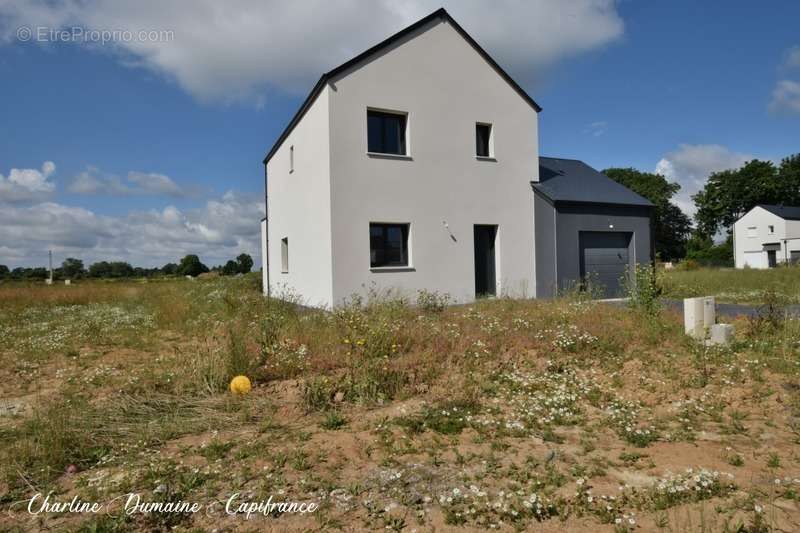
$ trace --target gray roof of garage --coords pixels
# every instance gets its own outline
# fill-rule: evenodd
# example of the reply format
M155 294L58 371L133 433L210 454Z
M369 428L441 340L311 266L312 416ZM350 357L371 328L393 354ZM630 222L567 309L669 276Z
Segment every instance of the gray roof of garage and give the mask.
M628 205L653 207L650 201L615 181L579 160L544 157L539 157L539 164L540 182L532 182L532 186L553 202L573 202L599 204Z
M792 206L774 205L758 204L758 206L786 220L800 220L800 206Z

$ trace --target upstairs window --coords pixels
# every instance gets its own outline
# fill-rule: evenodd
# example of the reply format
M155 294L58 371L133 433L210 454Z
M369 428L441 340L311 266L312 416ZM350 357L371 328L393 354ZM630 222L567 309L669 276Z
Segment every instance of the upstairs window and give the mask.
M492 140L491 138L492 128L491 124L481 123L476 123L476 157L493 157L492 148Z
M381 111L367 110L368 128L368 152L374 153L398 155L407 155L406 148L406 128L407 116L404 114L385 112Z
M751 238L756 237L757 237L757 228L755 227L748 227L747 230L747 236Z
M409 224L370 223L370 265L372 268L381 267L405 267L409 265L408 254L408 244Z
M289 171L291 174L294 170L294 145L290 146L289 155Z
M775 232L775 230L774 225L769 225L768 228L769 234L774 234Z

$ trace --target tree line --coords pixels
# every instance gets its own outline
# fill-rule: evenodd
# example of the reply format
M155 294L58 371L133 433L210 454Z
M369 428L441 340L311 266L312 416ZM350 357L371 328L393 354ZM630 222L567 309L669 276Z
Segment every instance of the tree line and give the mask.
M658 258L664 261L673 261L687 258L710 264L731 264L733 259L732 242L732 228L735 221L758 204L792 205L800 207L800 153L785 158L777 165L771 161L754 160L747 162L738 169L721 171L710 174L702 190L691 197L697 209L693 221L671 201L680 189L680 185L669 181L660 174L642 172L632 168L608 168L602 172L654 203L654 235L655 247ZM720 234L727 236L724 241L718 244L713 241Z
M724 264L732 262L732 226L735 221L757 204L778 204L800 206L800 153L785 158L777 165L770 161L754 160L747 162L739 168L712 173L701 191L691 197L697 209L693 221L672 201L681 188L678 183L670 182L662 175L629 168L606 168L603 173L654 203L654 240L657 257L665 262L689 258L704 263ZM244 253L222 265L208 269L195 254L186 255L179 263L169 263L160 268L133 267L127 262L95 262L85 269L82 260L68 257L54 273L55 279L102 278L118 278L186 275L195 276L212 270L228 276L251 271L253 261L250 255ZM0 279L45 279L50 275L46 268L16 268L12 270L0 264ZM728 236L722 243L716 244L713 239L721 233Z
M53 269L53 276L55 280L70 279L86 279L91 278L102 279L171 276L190 276L195 277L206 272L217 272L223 275L247 274L252 270L253 260L249 254L243 253L223 265L215 266L210 268L203 264L197 255L193 254L186 255L177 263L168 263L161 267L150 268L134 267L129 263L121 261L101 261L93 263L86 269L82 260L74 258L66 258L59 267ZM21 280L43 280L49 278L49 269L42 267L29 268L21 267L10 269L5 265L0 265L0 279Z

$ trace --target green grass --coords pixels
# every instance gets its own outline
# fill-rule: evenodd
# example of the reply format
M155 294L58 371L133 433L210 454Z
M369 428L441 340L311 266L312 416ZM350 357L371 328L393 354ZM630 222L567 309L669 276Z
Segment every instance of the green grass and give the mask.
M672 298L685 298L699 296L715 296L718 302L725 303L758 304L763 303L765 291L773 291L785 298L786 302L795 304L800 303L800 266L778 268L767 270L716 268L703 268L695 270L678 270L661 271L660 280L665 296Z

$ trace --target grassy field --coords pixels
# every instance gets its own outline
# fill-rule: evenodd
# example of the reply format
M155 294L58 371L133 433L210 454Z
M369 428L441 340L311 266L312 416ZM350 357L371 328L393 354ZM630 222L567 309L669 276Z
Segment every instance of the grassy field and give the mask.
M678 315L608 306L574 297L545 302L500 299L451 308L439 295L425 294L416 306L387 294L356 301L330 314L260 297L257 276L190 281L81 283L68 287L0 285L0 530L152 531L307 530L482 531L486 529L560 531L797 531L800 519L800 325L773 317L737 322L737 341L727 348L709 348L685 338ZM198 501L206 510L196 513L28 514L25 506L34 493L53 491L54 499L108 502L132 492L147 501ZM246 501L273 499L318 503L314 514L227 515L223 503L236 492ZM255 383L251 394L236 397L226 389L231 376L247 374Z
M681 298L698 296L715 295L718 301L727 303L760 304L764 301L765 292L772 292L785 303L800 304L800 266L794 266L767 270L720 268L703 268L695 270L678 270L662 271L662 283L666 297Z

